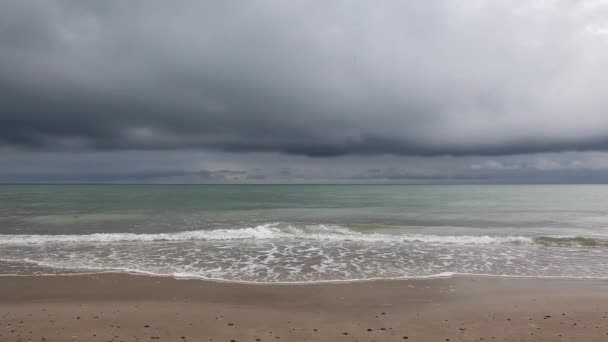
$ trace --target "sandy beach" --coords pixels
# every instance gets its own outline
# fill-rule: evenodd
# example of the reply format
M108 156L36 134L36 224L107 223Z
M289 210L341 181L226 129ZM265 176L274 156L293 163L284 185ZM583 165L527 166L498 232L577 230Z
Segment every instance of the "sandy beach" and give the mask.
M467 277L390 281L370 281L354 283L294 285L264 285L225 283L119 274L61 276L0 276L0 341L240 341L561 341L608 341L608 281Z

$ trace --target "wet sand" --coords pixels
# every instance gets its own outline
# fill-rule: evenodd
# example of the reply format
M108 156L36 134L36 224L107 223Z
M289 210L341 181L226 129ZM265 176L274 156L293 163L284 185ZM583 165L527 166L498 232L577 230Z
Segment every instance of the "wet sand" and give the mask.
M437 279L303 285L256 285L210 282L118 274L46 276L0 276L0 341L306 341L596 341L608 341L608 281L594 280L552 280L474 277L458 277Z

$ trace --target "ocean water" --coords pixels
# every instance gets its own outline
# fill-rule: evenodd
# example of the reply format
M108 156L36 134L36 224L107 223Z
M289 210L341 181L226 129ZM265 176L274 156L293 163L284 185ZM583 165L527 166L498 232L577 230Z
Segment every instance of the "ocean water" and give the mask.
M334 185L0 185L0 274L15 274L119 271L217 280L259 282L302 282L431 277L458 274L529 277L608 278L608 185L418 185L414 186Z

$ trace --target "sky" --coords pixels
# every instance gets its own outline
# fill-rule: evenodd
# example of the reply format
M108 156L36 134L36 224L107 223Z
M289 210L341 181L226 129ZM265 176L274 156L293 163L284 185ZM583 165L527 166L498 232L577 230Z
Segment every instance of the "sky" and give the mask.
M5 0L0 3L0 183L54 182L70 183L605 183L608 179L608 1L441 0L419 1L387 0L374 1L190 0L174 2L155 0Z

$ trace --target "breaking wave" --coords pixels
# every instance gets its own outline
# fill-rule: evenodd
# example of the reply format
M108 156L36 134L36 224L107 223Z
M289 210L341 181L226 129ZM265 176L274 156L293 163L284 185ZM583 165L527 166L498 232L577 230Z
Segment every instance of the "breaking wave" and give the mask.
M534 243L545 246L566 247L608 247L608 240L606 239L592 238L576 236L578 237L547 237L543 236L534 239Z
M546 246L595 247L608 246L608 240L583 237L553 237L545 236L537 237L515 236L434 235L416 234L404 234L366 233L355 231L339 225L309 225L297 226L278 223L270 223L252 227L232 229L197 230L166 233L143 234L129 233L102 233L82 235L0 235L0 244L8 245L58 243L102 243L125 242L184 241L228 240L256 240L293 239L327 241L397 242L416 242L432 244L452 244L475 245L504 244L535 244Z

